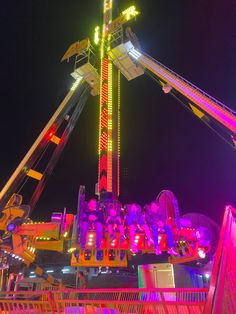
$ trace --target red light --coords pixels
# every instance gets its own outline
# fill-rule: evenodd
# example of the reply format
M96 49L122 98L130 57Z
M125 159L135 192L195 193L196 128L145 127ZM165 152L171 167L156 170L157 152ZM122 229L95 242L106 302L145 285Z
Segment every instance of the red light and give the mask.
M50 132L49 135L50 139L53 135L53 132Z

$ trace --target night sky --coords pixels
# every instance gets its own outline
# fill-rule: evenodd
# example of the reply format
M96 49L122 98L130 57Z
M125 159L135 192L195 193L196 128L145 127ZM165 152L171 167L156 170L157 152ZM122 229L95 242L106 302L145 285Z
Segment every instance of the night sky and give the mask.
M180 205L181 213L199 211L221 222L225 204L236 205L236 152L213 133L170 96L164 94L156 83L146 75L129 82L122 78L121 111L121 200L125 202L137 201L144 204L150 201L163 189L171 189L176 195ZM102 0L73 1L69 0L31 0L13 1L1 1L0 18L1 61L0 80L1 120L0 126L1 142L0 167L0 185L3 186L66 94L72 83L71 73L73 68L73 62L60 64L60 59L70 44L93 34L94 27L102 21ZM164 1L156 0L114 1L117 13L132 4L136 4L141 14L133 24L133 29L139 38L144 51L213 96L236 110L236 2L232 0ZM90 97L69 142L56 167L33 214L35 218L49 218L51 212L61 210L66 207L74 213L76 209L78 188L80 184L86 185L88 198L93 196L95 183L97 179L98 115L98 97Z

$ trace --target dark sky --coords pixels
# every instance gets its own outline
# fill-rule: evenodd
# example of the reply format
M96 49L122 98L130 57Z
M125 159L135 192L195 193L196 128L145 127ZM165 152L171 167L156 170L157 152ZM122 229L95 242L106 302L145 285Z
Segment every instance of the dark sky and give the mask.
M122 79L121 148L121 172L128 167L128 178L121 178L122 201L136 201L142 204L150 201L163 189L171 189L177 196L182 212L197 211L205 213L220 223L226 203L230 203L236 206L236 153L219 138L168 95L164 95L156 83L148 77L143 76L131 82ZM15 1L9 0L1 3L0 16L1 64L0 69L1 124L0 184L3 186L61 101L71 85L70 73L73 67L73 63L60 64L60 59L69 45L79 39L92 35L94 27L102 20L102 1L89 0L85 1L59 0L29 0ZM236 2L232 0L165 1L155 0L135 1L142 14L132 26L139 38L144 51L213 96L236 110ZM49 217L51 212L66 207L75 212L79 184L86 184L88 196L92 196L97 178L98 116L98 98L91 97L55 170L34 212L34 218ZM116 11L121 11L134 2L114 0Z

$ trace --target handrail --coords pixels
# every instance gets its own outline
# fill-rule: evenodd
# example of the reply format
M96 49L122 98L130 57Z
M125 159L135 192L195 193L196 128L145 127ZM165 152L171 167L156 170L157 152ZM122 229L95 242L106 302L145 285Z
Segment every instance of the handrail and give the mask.
M166 313L179 314L177 313L187 314L191 313L202 314L206 301L208 289L204 288L157 288L149 289L145 288L125 289L65 289L54 291L20 291L2 292L0 298L0 312L12 314L19 313L29 313L34 314L43 313L47 314L82 313L97 313L124 314L131 313L135 314L152 313Z

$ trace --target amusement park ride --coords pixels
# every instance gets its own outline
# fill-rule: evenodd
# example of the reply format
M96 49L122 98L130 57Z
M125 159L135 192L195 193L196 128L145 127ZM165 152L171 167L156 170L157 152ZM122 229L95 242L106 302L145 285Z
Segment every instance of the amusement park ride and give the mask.
M33 265L38 250L49 250L71 254L71 266L96 266L125 267L129 258L131 245L127 234L125 241L120 241L120 232L115 232L116 237L111 241L105 230L100 249L96 249L95 244L96 232L90 229L87 234L86 248L82 248L80 242L80 218L85 202L85 187L80 187L78 206L76 215L65 212L52 214L51 222L33 222L30 218L30 214L37 202L71 134L90 94L94 96L99 96L100 113L99 117L98 178L96 189L99 202L104 208L108 201L118 204L120 179L120 74L124 75L129 81L144 74L154 77L161 87L164 93L179 97L189 110L212 128L216 125L216 132L222 132L234 144L236 129L236 117L233 111L186 80L143 52L136 36L129 27L129 23L133 21L139 14L135 7L131 6L114 19L112 19L112 0L104 0L104 17L102 27L97 26L95 30L94 47L88 38L82 40L71 45L63 56L62 61L67 60L73 57L75 61L72 76L75 80L70 90L17 168L0 192L0 206L2 217L0 221L1 239L1 250L2 260L9 256L13 257L28 266ZM208 254L213 254L212 242L206 227L195 224L189 220L180 217L177 200L171 191L162 191L158 197L160 208L171 226L174 234L175 246L178 256L169 256L169 263L182 263L203 258ZM135 235L136 246L140 253L154 253L154 246L150 245L143 232L138 229ZM28 182L32 179L35 184L30 200L25 200L19 193L26 189ZM35 273L45 278L52 284L57 284L56 280L41 268L36 266ZM160 247L163 252L167 250L166 234L160 230L159 237ZM122 206L122 210L125 217L125 210Z

